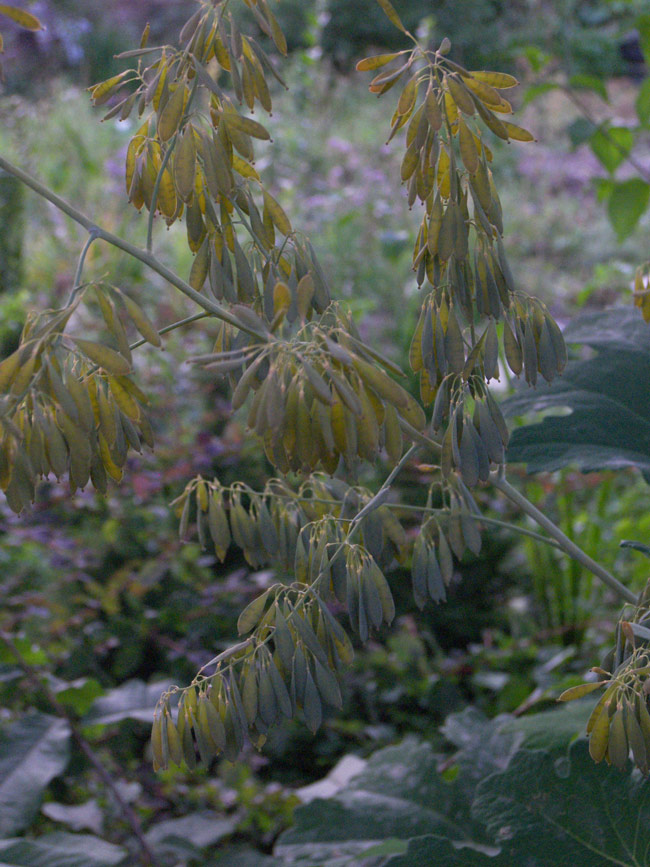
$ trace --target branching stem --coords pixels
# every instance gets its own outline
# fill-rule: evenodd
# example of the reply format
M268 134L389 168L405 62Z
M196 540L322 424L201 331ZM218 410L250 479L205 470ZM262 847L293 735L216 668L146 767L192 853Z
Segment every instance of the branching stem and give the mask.
M88 217L30 175L0 156L0 168L19 179L37 193L90 232L94 231L97 237L114 246L146 265L202 308L223 321L252 336L266 341L269 336L261 334L241 322L225 308L202 295L163 264L151 253L142 249L98 226Z
M551 537L555 539L563 551L590 571L618 595L627 602L636 605L638 596L631 590L618 581L611 573L588 555L565 535L555 524L505 479L503 472L497 471L491 478L494 485L500 491L526 514L547 531Z

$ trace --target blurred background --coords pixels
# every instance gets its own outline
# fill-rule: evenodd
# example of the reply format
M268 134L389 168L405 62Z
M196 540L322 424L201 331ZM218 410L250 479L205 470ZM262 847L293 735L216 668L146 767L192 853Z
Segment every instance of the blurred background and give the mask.
M157 453L132 458L122 484L103 499L89 489L71 498L64 485L47 481L32 512L16 517L0 502L0 629L13 635L25 658L78 720L146 827L207 811L228 819L226 843L238 852L269 853L297 804L294 788L322 777L347 752L363 756L414 731L440 745L439 725L450 712L472 705L487 715L551 706L560 687L577 682L611 642L613 601L586 572L547 549L498 530L485 530L482 556L462 561L447 605L416 611L406 568L392 573L399 614L393 627L361 651L345 681L345 709L329 718L315 738L300 724L282 726L262 753L191 775L174 769L154 777L149 765L147 720L163 682L188 683L201 665L234 639L238 612L271 579L267 573L252 573L233 549L223 565L193 542L181 543L169 504L194 474L259 486L268 471L258 447L231 412L223 383L191 371L184 358L211 350L215 333L209 327L173 333L162 352L141 351L136 380L151 397ZM647 258L650 218L643 207L627 233L618 230L606 198L618 180L650 178L650 93L646 76L650 25L643 0L393 0L407 27L434 43L449 35L453 58L468 67L514 72L522 83L512 94L517 122L534 132L536 144L493 145L495 179L503 202L506 248L521 289L542 298L562 324L582 309L630 303L634 269ZM276 7L291 52L282 69L291 90L274 92L274 115L266 121L274 142L260 151L257 165L296 225L309 234L328 274L333 295L348 302L367 338L408 370L408 347L420 302L409 264L419 216L409 211L399 180L400 143L385 147L393 99L370 96L365 75L353 71L359 57L403 43L373 0L280 0ZM145 23L151 24L150 44L173 42L194 5L176 0L40 0L24 4L48 29L28 34L3 21L5 82L0 95L0 151L109 229L143 245L147 220L127 205L123 176L124 155L135 122L99 121L103 112L91 108L86 88L125 68L115 55L138 44ZM0 173L0 356L14 351L27 310L63 304L71 283L84 234L66 218ZM639 590L647 574L643 564L618 548L621 538L650 538L646 483L633 470L582 476L569 470L532 479L513 469L519 485L586 550ZM71 764L39 793L45 804L11 833L85 829L132 847L131 833L83 755L75 752ZM86 266L88 279L104 277L136 296L160 327L194 311L155 276L107 247L94 244ZM52 708L5 649L0 648L0 725L29 713L52 714ZM156 227L156 254L185 277L192 264L182 229ZM415 501L429 478L423 465L402 480L403 497ZM220 863L209 843L202 854L168 854L166 863ZM488 491L481 491L481 505L506 521L521 520ZM605 153L597 134L604 129L625 142L625 152ZM240 2L242 27L256 28ZM93 330L92 310L83 325Z

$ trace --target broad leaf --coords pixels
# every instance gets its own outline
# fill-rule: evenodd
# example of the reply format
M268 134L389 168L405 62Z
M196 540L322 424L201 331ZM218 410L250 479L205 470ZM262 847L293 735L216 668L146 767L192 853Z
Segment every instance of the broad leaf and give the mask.
M281 837L274 854L290 864L351 866L364 863L369 851L390 839L401 841L435 831L452 839L463 839L467 834L446 815L450 808L449 787L437 771L438 761L429 745L419 743L413 738L407 738L401 745L384 749L372 756L365 769L334 797L326 800L317 799L295 811L295 826Z
M164 681L148 684L138 680L131 680L96 700L82 721L86 725L108 725L127 719L137 719L150 725L155 707L162 693L170 686L170 682Z
M635 103L636 111L640 124L647 125L650 120L650 79L646 79L640 86Z
M146 834L147 841L157 854L171 856L184 862L200 856L201 850L213 845L226 836L233 832L237 824L237 819L220 817L212 813L200 812L175 819L171 819L157 823Z
M10 840L0 840L0 862L3 867L111 867L124 863L128 853L125 849L102 840L94 836L63 833L54 833L35 840L16 839Z
M586 741L579 741L570 749L570 768L556 766L556 760L551 754L540 751L521 751L513 760L505 772L486 779L478 789L473 808L474 817L485 823L491 835L501 843L502 849L498 864L526 864L530 867L557 867L559 863L597 867L614 864L645 864L650 844L650 784L647 780L610 770L604 765L595 765L589 756Z
M592 151L607 171L613 174L617 168L626 158L634 144L634 133L628 127L610 127L596 130L589 142Z
M507 454L508 462L525 462L529 472L552 471L573 464L584 472L633 466L650 474L650 330L637 310L631 307L588 314L571 323L564 334L567 342L582 343L598 351L594 357L570 362L562 375L550 385L540 384L535 390L523 388L502 406L509 417L547 410L569 410L570 414L547 416L542 422L518 428L513 432Z
M67 723L50 716L32 712L19 719L3 732L0 742L0 834L7 836L17 833L29 825L39 809L42 795L51 780L63 772L68 764L70 731Z
M646 210L650 196L650 184L638 178L632 178L627 180L616 183L609 198L608 207L608 216L620 242L630 235L634 230L640 218Z

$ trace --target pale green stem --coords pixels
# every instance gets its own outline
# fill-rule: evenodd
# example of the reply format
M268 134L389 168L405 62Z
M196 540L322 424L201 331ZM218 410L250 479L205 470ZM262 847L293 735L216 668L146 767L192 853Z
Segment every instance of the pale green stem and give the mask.
M237 317L220 305L203 296L165 266L152 254L98 226L88 217L28 174L0 155L0 167L10 174L16 177L37 193L90 232L94 231L97 237L116 247L146 265L202 308L223 321L256 338L267 340L267 335L262 335L239 321Z
M555 524L505 479L504 474L500 471L492 475L492 481L496 488L547 531L552 538L556 540L562 550L590 571L625 601L635 605L637 601L637 595L631 590L618 581L611 573L588 555L565 535Z
M97 239L98 235L94 228L89 229L89 236L81 252L78 263L73 283L73 287L66 306L70 306L72 304L77 293L81 287L81 279L86 258L91 245Z

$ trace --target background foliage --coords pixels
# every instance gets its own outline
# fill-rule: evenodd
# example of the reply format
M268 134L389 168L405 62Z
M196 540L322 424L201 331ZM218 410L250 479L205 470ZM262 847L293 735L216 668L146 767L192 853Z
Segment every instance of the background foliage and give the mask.
M344 684L344 707L314 739L296 725L275 733L262 754L191 776L175 769L155 778L148 753L149 722L159 692L170 682L185 683L210 654L227 646L241 607L269 581L265 572L252 573L234 551L222 566L194 543L180 544L167 505L195 472L259 484L264 469L258 450L230 418L225 397L206 374L192 375L176 362L191 349L180 335L164 357L143 361L139 375L155 398L157 458L132 457L124 486L105 499L78 492L71 510L64 485L44 485L33 514L18 519L2 508L3 632L10 633L35 682L5 649L0 656L0 690L4 735L0 763L1 826L6 863L131 864L140 850L123 812L70 732L79 729L116 781L117 793L134 808L160 864L248 864L298 863L300 841L310 846L346 802L346 788L332 800L300 811L270 858L278 833L292 823L298 787L323 777L341 756L384 748L349 789L365 792L350 850L369 837L363 801L373 807L372 771L426 757L433 767L450 755L450 741L460 750L435 785L459 789L444 799L438 789L427 795L464 820L456 823L467 837L494 847L508 796L526 779L520 768L534 769L560 804L575 791L574 779L625 801L635 783L588 765L581 742L572 749L569 783L551 765L583 722L572 717L555 745L467 714L452 717L441 734L438 725L469 704L490 715L548 708L562 688L577 683L612 631L607 595L580 570L547 561L499 530L489 534L480 560L468 555L457 574L447 605L415 612L406 571L397 587L397 625L361 653ZM533 4L533 9L478 3L459 21L458 4L436 4L431 33L448 33L468 65L522 66L533 88L524 118L540 138L534 154L497 153L510 256L528 291L537 292L565 319L579 307L627 302L633 267L644 257L648 226L646 212L621 246L594 194L609 195L610 216L630 204L626 197L614 208L610 172L636 172L602 146L592 125L581 139L577 114L555 85L562 72L592 76L592 90L581 92L598 119L616 112L606 129L628 129L634 139L614 134L647 161L647 85L608 77L631 71L616 42L638 18L636 4ZM292 89L270 123L276 145L272 164L262 166L282 192L283 204L316 240L324 263L374 335L403 363L417 303L408 271L409 247L416 226L394 180L398 158L377 145L376 129L385 129L385 106L374 103L349 73L354 56L390 42L380 13L354 16L338 41L334 25L350 8L285 4L281 8L295 52L288 72ZM125 4L107 21L105 3L83 13L97 28L74 27L79 10L71 2L37 10L50 25L44 42L37 43L44 59L63 56L62 77L21 96L34 41L20 49L6 28L8 86L1 100L0 148L120 233L142 232L141 222L123 208L120 172L128 133L98 120L72 81L91 83L111 73L114 53L139 37L142 4ZM534 500L547 498L563 527L593 553L605 551L639 588L647 572L639 557L614 550L621 538L648 538L644 483L633 471L582 477L569 470L528 483ZM12 206L7 222L22 219L23 275L3 284L0 338L4 355L14 348L25 307L60 304L72 277L80 236L75 228L30 196ZM448 832L432 838L433 818L427 814L421 828L390 841L370 835L378 863L455 862ZM91 262L98 273L111 269L114 283L137 287L144 304L160 304L161 286L135 264L103 248ZM145 9L159 35L172 34L186 16L172 2ZM181 274L191 266L181 235L170 230L165 255ZM527 840L516 835L498 857L514 864ZM602 857L620 857L614 837L602 832ZM477 773L466 786L462 778L487 742ZM183 316L182 301L168 299L162 315ZM483 492L481 498L501 518L515 518ZM389 747L412 731L426 744ZM612 95L612 109L598 100L599 81ZM317 63L317 48L346 76ZM305 819L313 815L324 818L305 831ZM420 466L411 481L426 479L427 467ZM399 797L413 797L400 783Z

